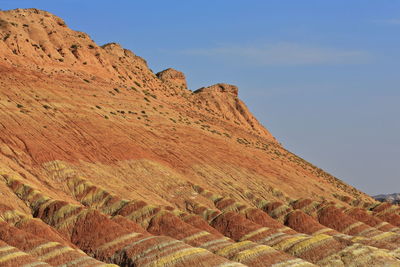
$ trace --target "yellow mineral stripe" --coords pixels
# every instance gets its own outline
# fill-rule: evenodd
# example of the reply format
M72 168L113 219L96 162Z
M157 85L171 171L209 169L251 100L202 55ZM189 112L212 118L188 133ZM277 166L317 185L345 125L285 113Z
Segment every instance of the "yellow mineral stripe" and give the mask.
M330 240L334 239L330 236L322 234L314 236L313 237L309 239L302 242L296 244L290 248L290 251L294 253L295 255L299 255L312 248L313 246L314 248L316 244L320 244L323 241Z
M82 207L75 205L67 204L57 210L57 212L53 215L57 218L65 218L66 215L73 212Z
M319 266L330 266L332 262L336 261L339 257L339 259L342 258L343 255L351 255L351 250L353 250L354 246L360 246L360 244L355 244L348 246L341 250L329 256L322 259L315 263ZM352 258L354 261L358 258ZM342 262L341 264L343 266L344 266Z
M261 227L263 228L260 228L251 232L246 234L239 239L239 241L243 241L249 239L254 236L259 234L263 232L269 231L270 229L265 227Z
M254 244L253 242L249 241L243 241L235 243L234 243L215 252L215 254L217 254L221 256L226 256L230 253L235 250L241 249L244 247Z
M362 225L364 224L361 222L357 222L355 223L354 223L348 226L340 232L345 233L347 233L351 231L353 229Z
M176 243L169 246L165 246L162 250L157 248L155 246L150 250L152 251L147 252L147 256L146 254L141 254L138 258L135 254L135 259L138 267L139 266L143 265L141 263L142 261L147 262L156 262L160 258L166 257L178 251L181 251L188 248L188 247L185 243L181 242L182 243ZM159 254L162 253L162 255Z
M365 246L353 246L355 247L350 247L350 251L352 252L352 255L357 256L359 257L357 259L359 260L361 255L365 254L369 254L371 251Z
M110 205L104 206L106 207L102 207L102 211L107 214L114 214L120 210L124 207L129 203L131 203L127 200L123 200L116 202Z
M200 231L202 232L198 232L192 235L185 238L181 239L181 241L186 242L194 240L208 235L212 235L210 233L205 231Z
M117 238L98 247L98 250L104 250L109 248L110 247L123 242L130 239L138 236L142 234L138 233L129 233L131 234L124 235Z
M282 232L278 232L278 233L273 234L264 238L260 240L257 240L257 243L262 243L264 244L272 240L278 239L281 238L287 237L291 236L287 234Z
M361 236L357 236L350 239L352 242L358 242L363 241L367 238Z
M0 214L0 218L1 218L8 222L11 221L14 223L22 219L23 218L27 217L27 215L21 213L15 210L9 210Z
M351 240L350 239L354 237L349 235L348 235L340 233L338 234L333 235L336 237L343 238L347 240Z
M256 255L259 255L260 253L271 252L276 251L271 247L263 245L260 245L253 248L242 251L236 254L232 259L232 260L241 262L247 259Z
M289 230L294 230L292 228L284 226L285 227L283 227L276 229L277 231L282 232Z
M44 262L33 262L35 263L31 263L23 265L22 267L34 267L41 266L45 267L52 266Z
M15 247L9 246L5 245L7 246L0 247L0 253L3 252L15 249Z
M278 243L274 245L272 245L272 247L278 250L285 250L289 248L295 244L299 242L308 238L310 237L300 236L295 236L291 238L289 238Z
M293 266L293 265L304 261L300 259L292 259L284 262L277 263L272 265L271 267L286 267Z
M363 236L368 235L374 234L376 235L380 233L377 229L370 227L358 233L357 235Z
M74 249L67 247L62 247L58 249L56 249L45 254L37 257L42 261L46 261L52 258L57 257L67 252L75 251L74 250Z
M204 243L199 246L200 247L210 250L215 249L212 247L216 246L218 247L225 244L225 245L229 245L232 244L229 240L228 238L223 238L219 239L210 241Z
M29 251L30 254L36 254L36 253L41 251L42 250L60 245L60 243L56 242L48 242L44 243L34 248Z
M378 223L380 224L373 226L378 229L383 227L390 224L387 222L380 222L382 223Z
M170 255L163 257L159 259L155 262L152 262L144 266L153 267L163 267L167 266L171 263L190 255L199 254L210 253L206 250L201 248L186 248L188 249L181 250L174 253Z
M75 259L69 262L56 266L57 267L62 267L75 266L79 263L80 265L78 266L82 266L82 263L87 261L91 261L91 264L93 264L95 260L93 258L86 256L82 256L84 257L81 257L77 259Z
M396 236L396 234L392 232L384 232L382 233L381 233L375 236L371 237L372 239L377 240L381 240L389 237Z
M132 243L131 243L123 248L123 250L127 250L139 244L148 240L154 239L157 238L161 238L157 236L150 236L145 238L144 238L140 240L136 241Z
M323 228L319 230L318 230L311 234L313 235L317 235L332 231L333 231L332 229L328 228Z
M62 220L54 225L54 227L58 229L62 229L72 224L73 223L75 223L78 218L78 217L84 210L83 210L77 214L71 216L63 220Z
M228 262L221 264L215 267L243 267L246 265L240 264L242 263L232 262Z
M149 214L158 207L151 205L147 205L138 210L133 211L133 212L126 216L123 217L125 217L135 221L138 221L139 218L144 217Z
M188 246L184 243L178 240L169 240L171 241L161 243L157 243L151 247L142 252L138 253L132 257L130 258L134 261L140 258L141 259L147 258L152 256L156 256L157 258L157 255L147 255L149 254L156 250L160 251L165 252L169 250L174 249L181 247L186 247Z
M317 266L309 262L307 262L303 260L304 261L294 262L288 267L314 267Z
M14 252L4 256L0 257L0 263L3 263L16 258L24 256L27 256L27 254L23 252L19 251L16 251Z

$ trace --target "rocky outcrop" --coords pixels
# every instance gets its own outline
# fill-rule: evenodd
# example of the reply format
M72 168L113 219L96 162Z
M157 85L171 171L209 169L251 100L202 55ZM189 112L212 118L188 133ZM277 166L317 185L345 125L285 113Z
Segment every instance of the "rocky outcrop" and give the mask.
M251 113L246 106L238 97L238 87L228 84L220 83L208 87L197 89L199 90L194 91L194 102L202 107L209 112L224 120L232 122L237 125L243 126L243 127L260 135L264 135L273 140L273 136L265 129Z
M156 75L158 78L164 82L169 83L170 86L175 87L182 89L188 89L185 74L172 68L167 69L157 73Z

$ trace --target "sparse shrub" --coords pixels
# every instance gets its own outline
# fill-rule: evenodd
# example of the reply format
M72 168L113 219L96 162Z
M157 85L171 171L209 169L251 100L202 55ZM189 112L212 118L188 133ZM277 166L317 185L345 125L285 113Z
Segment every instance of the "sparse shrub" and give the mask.
M16 105L18 109L19 107L20 109L24 107L23 105L19 104Z
M8 33L3 37L3 41L6 41L10 36L10 34Z
M44 106L43 104L43 108L48 109L46 110L51 109L51 107L45 104Z

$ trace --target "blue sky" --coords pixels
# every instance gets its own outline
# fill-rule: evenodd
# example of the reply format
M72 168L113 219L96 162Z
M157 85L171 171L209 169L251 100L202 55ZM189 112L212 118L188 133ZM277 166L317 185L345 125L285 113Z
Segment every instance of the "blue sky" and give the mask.
M0 9L34 7L47 10L63 18L71 29L85 31L99 44L118 42L146 59L155 72L171 66L186 73L190 89L194 89L219 82L238 84L240 96L259 119L288 149L328 171L334 175L370 194L400 192L400 74L400 1L390 0L338 0L332 1L310 0L279 0L273 1L263 0L241 1L237 0L179 1L129 1L55 0L16 1L0 0Z

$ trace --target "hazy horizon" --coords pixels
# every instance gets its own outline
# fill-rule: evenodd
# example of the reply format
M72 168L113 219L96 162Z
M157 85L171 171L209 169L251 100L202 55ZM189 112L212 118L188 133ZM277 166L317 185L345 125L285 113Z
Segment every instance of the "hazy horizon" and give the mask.
M246 4L237 0L203 1L141 1L127 3L120 0L109 2L87 1L14 1L0 0L1 10L32 7L47 10L64 19L70 28L86 32L99 44L117 42L147 60L150 68L157 72L170 67L183 71L192 90L220 82L238 85L240 97L261 122L286 148L342 180L371 195L400 192L400 123L398 118L400 114L400 77L398 70L400 63L400 2L386 1L347 1L341 0L330 2L313 0L295 1L252 1Z

